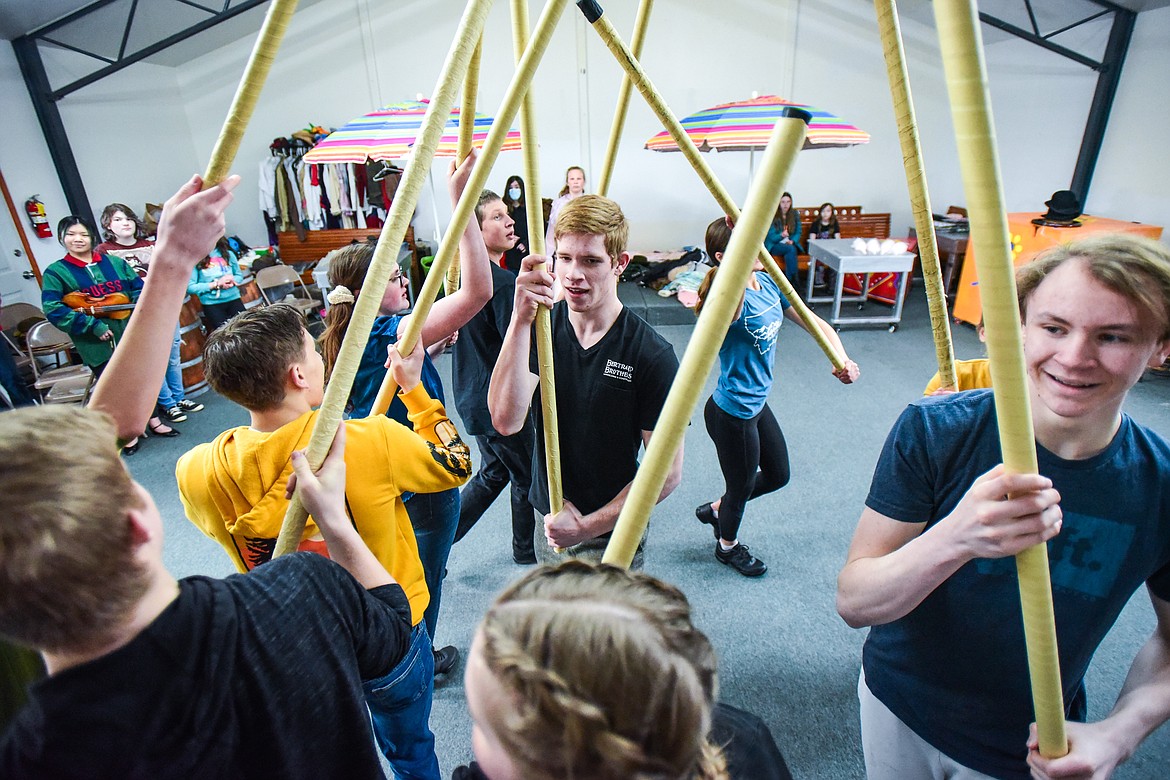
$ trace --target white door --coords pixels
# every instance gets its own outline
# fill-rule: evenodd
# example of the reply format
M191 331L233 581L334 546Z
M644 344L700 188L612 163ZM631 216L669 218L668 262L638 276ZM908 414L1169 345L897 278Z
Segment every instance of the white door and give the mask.
M40 289L31 270L29 259L26 254L8 209L4 208L0 218L0 297L4 303L23 302L32 304L40 307Z

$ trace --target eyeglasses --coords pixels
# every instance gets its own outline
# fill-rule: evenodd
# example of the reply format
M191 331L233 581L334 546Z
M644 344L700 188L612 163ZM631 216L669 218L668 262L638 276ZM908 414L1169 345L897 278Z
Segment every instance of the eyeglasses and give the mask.
M393 275L388 279L388 283L394 283L399 282L405 284L406 282L406 278L402 272L398 271L397 273Z

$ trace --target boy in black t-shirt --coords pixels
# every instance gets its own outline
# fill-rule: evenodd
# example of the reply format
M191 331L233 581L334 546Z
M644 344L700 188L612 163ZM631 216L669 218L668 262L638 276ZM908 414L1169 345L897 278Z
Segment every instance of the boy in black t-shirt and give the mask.
M537 431L530 500L542 522L536 527L537 558L556 560L549 547L600 560L636 473L639 448L648 442L679 364L669 343L622 304L617 295L618 279L630 260L626 248L629 226L618 204L601 196L583 195L566 204L557 218L555 272L563 299L554 305L554 275L544 268L547 256L526 257L517 280L514 310L490 383L488 402L495 428L505 435L521 429L539 382L532 330L538 305L552 307L551 319L564 508L554 515L550 511L540 403L531 404ZM681 446L658 500L668 496L680 482L683 454ZM641 565L641 546L633 564Z
M93 411L41 406L0 416L0 491L6 498L5 520L0 524L0 634L41 651L50 676L32 686L30 702L0 741L0 777L382 777L363 696L363 681L377 685L410 648L410 607L403 592L357 535L344 510L344 433L341 429L317 477L299 452L293 459L301 496L324 535L333 563L318 554L298 553L224 580L193 576L177 582L162 564L162 519L152 499L120 463L110 419Z

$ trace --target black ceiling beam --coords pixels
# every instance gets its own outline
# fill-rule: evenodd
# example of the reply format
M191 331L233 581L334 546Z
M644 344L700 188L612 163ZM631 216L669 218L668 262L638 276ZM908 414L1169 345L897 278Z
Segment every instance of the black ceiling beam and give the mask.
M1100 70L1103 64L1071 49L1052 42L1040 36L984 12L980 12L979 17L982 22L1049 50L1060 55L1073 60L1094 70Z
M268 2L268 0L244 0L238 4L155 43L120 59L111 64L53 91L52 100L58 100L80 89L168 48L173 45L229 19Z
M1115 14L1098 79L1073 177L1069 187L1084 204L1086 199L1100 151L1137 17L1137 13L1126 9L1118 9Z

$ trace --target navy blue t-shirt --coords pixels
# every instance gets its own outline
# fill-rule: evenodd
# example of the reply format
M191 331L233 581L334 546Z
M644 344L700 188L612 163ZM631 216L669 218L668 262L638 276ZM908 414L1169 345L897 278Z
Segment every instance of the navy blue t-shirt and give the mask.
M1028 778L1025 746L1029 724L1034 721L1015 561L1010 558L974 560L963 566L904 618L871 628L863 653L864 678L873 694L918 735L956 761L984 773L1001 778ZM1064 460L1038 445L1039 472L1052 480L1061 497L1063 524L1060 534L1048 543L1064 699L1070 718L1084 720L1083 678L1093 653L1137 588L1146 582L1157 597L1170 600L1170 443L1124 416L1119 430L1105 451L1083 461ZM931 526L952 512L976 478L1002 461L992 391L981 390L916 401L904 411L886 441L866 503L872 509L895 520Z

